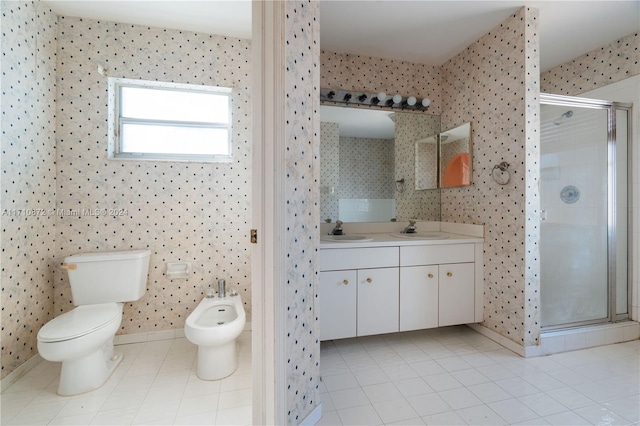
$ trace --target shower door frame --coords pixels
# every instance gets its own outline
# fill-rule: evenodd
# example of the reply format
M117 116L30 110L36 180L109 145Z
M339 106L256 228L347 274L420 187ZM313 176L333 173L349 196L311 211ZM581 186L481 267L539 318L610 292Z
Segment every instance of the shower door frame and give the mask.
M626 193L627 203L625 218L629 234L632 224L630 218L631 212L630 208L632 201L631 184L632 144L628 142L632 135L632 104L570 96L540 93L540 104L582 108L603 109L607 111L607 240L607 292L608 296L607 307L608 317L599 319L571 322L555 325L541 326L541 331L554 331L592 325L609 324L629 319L630 315L632 299L632 290L631 273L629 269L629 262L631 251L631 242L627 235L627 313L617 315L616 302L617 291L616 287L617 247L617 219L616 215L617 187L616 110L627 110L627 139L626 144L627 170L626 177L627 189ZM539 180L539 192L541 192L541 181Z

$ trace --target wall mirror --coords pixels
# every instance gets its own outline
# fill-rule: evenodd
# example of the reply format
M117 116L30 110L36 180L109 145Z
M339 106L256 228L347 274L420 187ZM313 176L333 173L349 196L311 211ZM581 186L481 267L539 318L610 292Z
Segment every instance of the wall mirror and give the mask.
M321 219L335 221L339 219L345 222L385 222L393 220L404 221L414 218L421 220L440 220L440 194L438 189L415 190L415 170L416 142L440 132L440 116L414 112L330 105L322 104L320 110L321 121L320 172L320 201ZM432 171L437 177L437 162Z
M471 123L466 123L450 130L446 130L439 135L440 158L440 188L467 186L471 184L472 168Z

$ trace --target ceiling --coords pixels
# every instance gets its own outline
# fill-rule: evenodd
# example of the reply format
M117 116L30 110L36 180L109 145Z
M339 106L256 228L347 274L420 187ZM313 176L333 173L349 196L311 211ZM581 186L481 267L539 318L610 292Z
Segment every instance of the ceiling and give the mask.
M321 47L330 51L401 60L439 66L496 26L524 5L537 8L540 14L539 19L541 70L544 71L640 29L640 0L513 1L509 0L492 1L380 0L320 0ZM251 38L251 0L152 1L48 0L47 2L58 15L71 16L216 34L242 38Z

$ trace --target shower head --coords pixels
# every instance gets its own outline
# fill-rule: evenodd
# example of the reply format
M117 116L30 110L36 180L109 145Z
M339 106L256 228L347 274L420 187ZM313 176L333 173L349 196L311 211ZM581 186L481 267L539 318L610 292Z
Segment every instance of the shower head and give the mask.
M568 110L555 120L552 122L556 125L559 125L563 123L564 121L565 120L570 118L573 116L573 112L572 110Z

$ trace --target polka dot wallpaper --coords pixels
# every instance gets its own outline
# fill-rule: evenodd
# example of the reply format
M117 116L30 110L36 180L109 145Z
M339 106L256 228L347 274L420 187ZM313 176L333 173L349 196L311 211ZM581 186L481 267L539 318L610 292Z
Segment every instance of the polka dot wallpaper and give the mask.
M319 93L320 87L319 2L310 0L285 2L284 42L286 46L284 53L285 67L284 86L286 99L285 112L285 192L286 208L285 219L286 227L284 239L286 254L286 281L285 286L286 308L286 367L287 387L286 404L288 424L300 424L319 403L319 393L320 377L319 373L320 349L317 312L315 308L317 281L320 212L319 208L320 164L320 130Z
M56 15L40 2L21 2L1 1L2 52L1 67L2 76L1 115L2 145L0 185L1 189L1 284L1 306L2 378L37 353L36 338L39 328L53 317L53 271L58 262L55 249L56 239L54 228L56 201L55 148L56 34L57 30Z
M614 42L585 54L566 63L555 67L541 74L541 92L546 93L569 95L576 95L640 74L640 33L634 32Z
M536 283L525 282L525 270L539 268L538 264L527 257L527 249L535 255L535 249L529 247L530 237L525 229L529 212L525 178L527 172L529 149L537 149L538 116L534 115L526 116L532 107L529 102L536 103L538 54L537 43L537 10L523 8L442 66L442 96L445 100L442 116L442 128L447 129L471 121L473 148L473 184L465 188L441 188L442 220L451 222L485 224L484 263L484 277L485 295L484 326L520 344L527 345L536 344L538 334L529 337L525 317L537 318L538 303L535 294L529 295L528 284L537 291ZM506 160L511 165L512 177L511 183L505 186L497 185L490 177L492 166ZM536 173L533 169L529 178L535 179Z
M148 248L152 251L147 291L140 300L126 304L120 333L146 332L182 328L186 318L202 299L206 286L224 278L228 287L236 287L242 296L249 320L251 312L250 247L249 243L251 178L250 59L250 41L206 34L60 16L58 23L57 88L57 208L72 213L56 217L56 252L61 258L75 253ZM232 87L233 159L232 163L211 163L107 160L107 79L97 72L98 63L105 67L109 76L116 77L228 87ZM66 273L55 270L55 310L57 315L73 307ZM165 274L166 262L191 262L192 270L189 279L169 279ZM72 214L84 209L109 209L106 214L90 216Z

